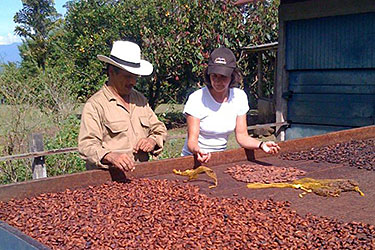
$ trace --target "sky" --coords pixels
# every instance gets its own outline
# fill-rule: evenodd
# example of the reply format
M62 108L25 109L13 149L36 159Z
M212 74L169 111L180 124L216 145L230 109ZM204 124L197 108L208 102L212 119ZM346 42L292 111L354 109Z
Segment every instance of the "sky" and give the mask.
M0 9L2 13L0 15L0 45L6 45L11 44L15 42L21 42L21 38L14 34L14 29L16 25L13 21L13 18L16 13L17 12L22 9L22 0L0 0ZM64 15L67 9L62 6L69 0L55 0L55 7L58 13Z

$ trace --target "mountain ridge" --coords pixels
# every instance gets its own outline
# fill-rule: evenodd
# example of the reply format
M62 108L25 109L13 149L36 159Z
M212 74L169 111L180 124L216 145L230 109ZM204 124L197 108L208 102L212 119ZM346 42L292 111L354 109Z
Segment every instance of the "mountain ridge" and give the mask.
M23 43L17 42L15 43L14 43L6 45L0 45L0 63L1 63L20 62L21 60L21 56L20 58L18 46L22 44Z

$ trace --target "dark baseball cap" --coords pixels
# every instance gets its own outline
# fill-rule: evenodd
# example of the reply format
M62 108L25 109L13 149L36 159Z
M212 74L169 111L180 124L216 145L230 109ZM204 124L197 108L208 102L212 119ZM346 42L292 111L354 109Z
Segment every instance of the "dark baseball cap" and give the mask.
M235 56L231 50L227 48L223 47L219 48L215 49L211 54L209 58L208 69L208 74L212 74L213 73L222 75L230 77L236 67L236 60Z

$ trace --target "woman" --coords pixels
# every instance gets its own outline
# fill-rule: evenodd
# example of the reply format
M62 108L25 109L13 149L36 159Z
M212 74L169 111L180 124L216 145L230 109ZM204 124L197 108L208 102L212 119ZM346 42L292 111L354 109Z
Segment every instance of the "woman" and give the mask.
M280 148L277 144L271 141L265 142L261 142L253 138L248 135L247 127L246 114L249 109L246 93L243 90L233 87L242 80L241 74L236 65L236 59L232 51L224 47L213 50L210 56L208 66L204 73L205 82L207 86L192 93L189 97L184 109L188 127L188 136L185 142L181 155L184 156L193 154L197 156L198 161L202 163L206 163L210 160L211 156L210 152L222 151L226 149L229 135L234 131L237 141L241 147L249 149L261 149L267 153L274 154L278 152Z

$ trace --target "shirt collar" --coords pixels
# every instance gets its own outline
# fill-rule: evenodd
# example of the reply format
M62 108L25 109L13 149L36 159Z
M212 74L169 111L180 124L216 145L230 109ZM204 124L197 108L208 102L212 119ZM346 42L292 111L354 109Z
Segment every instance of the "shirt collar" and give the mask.
M103 92L108 101L117 100L115 95L109 88L107 84L109 83L107 82L106 82L103 87Z
M106 82L103 87L103 92L105 96L109 102L112 101L116 101L117 104L121 103L118 99L118 98L110 89L107 84L109 83L107 82ZM129 97L131 101L132 97L134 94L135 93L133 89L132 90Z

